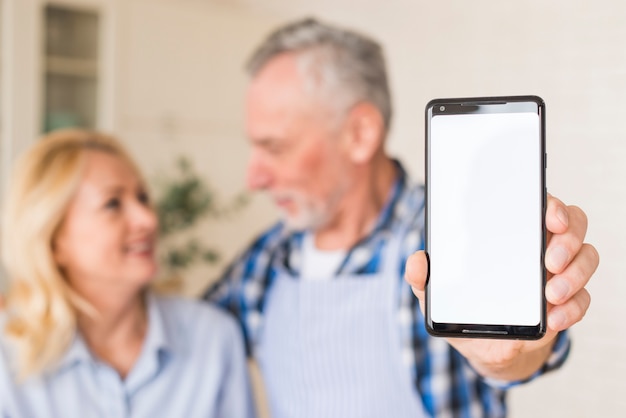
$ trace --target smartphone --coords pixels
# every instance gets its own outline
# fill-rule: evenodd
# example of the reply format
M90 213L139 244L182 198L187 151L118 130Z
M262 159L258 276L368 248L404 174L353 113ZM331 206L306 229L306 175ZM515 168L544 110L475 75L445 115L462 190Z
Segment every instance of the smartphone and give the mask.
M544 260L546 241L545 214L547 197L545 183L546 154L545 149L545 103L538 96L510 96L431 100L426 107L426 179L425 248L429 262L425 309L427 330L434 336L515 339L538 339L546 333L546 303L544 291L546 279Z

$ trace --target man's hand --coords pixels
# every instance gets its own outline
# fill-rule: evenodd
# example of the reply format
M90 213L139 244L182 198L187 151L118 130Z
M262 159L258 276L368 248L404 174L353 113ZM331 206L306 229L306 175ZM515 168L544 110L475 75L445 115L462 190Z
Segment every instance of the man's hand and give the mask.
M547 331L544 337L536 341L499 340L451 338L446 340L463 355L481 375L501 380L513 381L529 377L544 364L551 352L554 341L559 331L567 329L583 318L590 304L590 296L585 287L599 263L599 255L592 245L583 243L587 228L587 219L585 213L577 206L567 206L553 196L548 196L548 205L545 222L548 232L545 262L547 273L547 280L545 295L548 303L547 318ZM412 255L407 261L405 278L412 287L414 294L419 299L422 312L424 308L424 289L428 267L426 256L422 250Z

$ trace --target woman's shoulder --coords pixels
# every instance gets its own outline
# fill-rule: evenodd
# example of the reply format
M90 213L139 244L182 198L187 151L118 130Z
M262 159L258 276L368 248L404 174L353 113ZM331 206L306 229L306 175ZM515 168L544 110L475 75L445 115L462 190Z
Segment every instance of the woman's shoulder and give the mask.
M170 314L181 320L187 320L192 318L199 319L222 321L231 322L235 320L231 314L214 304L198 299L180 296L173 296L155 295L154 300L161 310L167 311Z
M0 310L0 362L10 362L8 357L13 358L15 355L15 350L16 350L14 342L7 334L6 330L9 318L5 310Z
M17 371L16 369L18 358L18 348L16 345L14 340L7 335L6 328L8 321L8 316L5 311L0 311L0 407L3 401L6 401L5 397L10 393L16 382Z
M210 339L215 340L239 338L240 330L234 316L220 307L209 302L184 297L155 295L154 300L159 310L166 327L177 334L180 338L198 340Z

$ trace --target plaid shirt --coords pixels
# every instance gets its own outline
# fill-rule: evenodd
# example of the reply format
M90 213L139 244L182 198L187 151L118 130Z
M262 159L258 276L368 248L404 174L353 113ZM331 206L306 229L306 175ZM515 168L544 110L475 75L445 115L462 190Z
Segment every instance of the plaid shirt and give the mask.
M354 245L348 252L336 274L356 274L367 280L368 276L379 271L385 247L391 235L404 231L403 242L403 255L397 265L397 283L400 288L397 321L400 328L403 348L402 361L411 371L417 391L427 412L433 416L484 417L500 417L506 415L505 395L508 388L523 382L503 383L483 378L474 371L465 359L443 339L431 337L426 331L423 317L417 300L403 279L406 259L415 251L423 248L424 196L423 185L410 185L405 170L396 161L398 176L396 182L371 234ZM219 303L238 317L242 326L248 352L253 356L259 330L262 325L265 299L279 268L285 269L296 278L299 274L303 233L286 231L282 223L278 223L258 238L226 271L222 279L205 294L203 298ZM560 366L567 357L570 344L566 333L561 333L554 347L552 355L544 366L530 379Z

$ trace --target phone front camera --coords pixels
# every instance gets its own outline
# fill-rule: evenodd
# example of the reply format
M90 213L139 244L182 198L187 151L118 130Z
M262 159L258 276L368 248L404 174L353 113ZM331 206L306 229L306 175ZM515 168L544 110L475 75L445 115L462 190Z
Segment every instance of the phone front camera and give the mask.
M440 106L439 110L442 112L445 111L445 106Z

